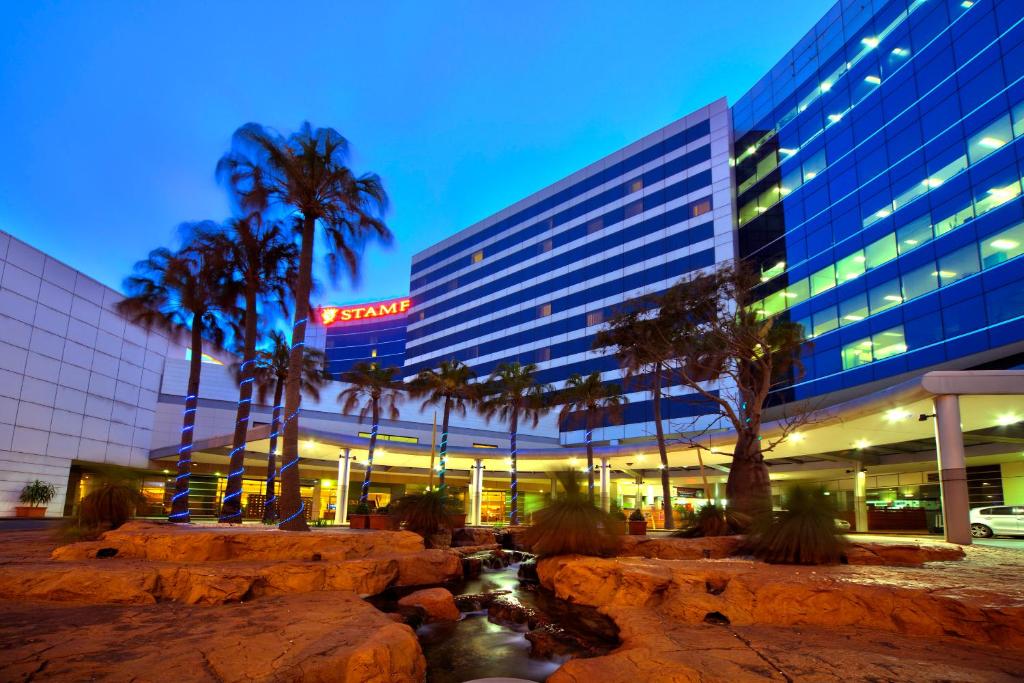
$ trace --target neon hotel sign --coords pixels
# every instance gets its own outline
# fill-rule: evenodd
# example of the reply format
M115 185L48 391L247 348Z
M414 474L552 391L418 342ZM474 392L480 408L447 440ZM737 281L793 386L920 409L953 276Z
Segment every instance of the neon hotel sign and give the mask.
M403 315L407 313L411 306L411 299L406 298L380 302L368 303L341 307L331 306L324 306L319 308L320 320L325 327L337 323L363 321L386 317Z

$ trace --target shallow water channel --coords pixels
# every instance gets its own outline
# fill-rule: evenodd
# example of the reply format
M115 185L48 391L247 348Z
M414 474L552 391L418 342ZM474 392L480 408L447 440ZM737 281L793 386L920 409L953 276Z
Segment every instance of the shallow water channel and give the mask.
M493 623L489 620L487 609L473 612L464 612L461 621L453 623L431 623L420 626L417 631L428 665L428 682L433 683L460 683L474 679L500 676L541 681L555 671L564 659L556 661L530 658L531 643L525 638L526 626ZM517 576L519 562L500 569L484 569L479 578L466 581L452 588L454 594L479 594L505 590L525 605L534 606L538 593L521 585Z

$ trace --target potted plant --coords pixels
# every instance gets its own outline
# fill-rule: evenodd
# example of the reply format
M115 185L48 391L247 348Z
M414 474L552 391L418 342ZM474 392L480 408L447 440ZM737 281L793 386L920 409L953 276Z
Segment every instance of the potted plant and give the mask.
M629 535L639 535L641 536L646 535L647 522L639 508L633 510L629 517L628 523L629 531Z
M385 506L376 510L375 514L369 515L369 528L375 530L392 530L396 528L396 524L390 513L389 506Z
M36 479L23 487L19 497L19 502L26 503L28 506L16 506L16 517L41 518L45 516L48 503L52 500L56 493L56 489L53 484Z
M365 503L360 503L350 508L348 518L351 529L366 529L370 528L370 511L369 506Z

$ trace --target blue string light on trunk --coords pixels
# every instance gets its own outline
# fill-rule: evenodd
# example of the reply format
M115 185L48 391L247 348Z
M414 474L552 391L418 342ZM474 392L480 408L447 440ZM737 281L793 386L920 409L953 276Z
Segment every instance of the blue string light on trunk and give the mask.
M240 397L237 403L236 415L242 414L244 407L251 404L251 398L245 399L241 398L242 389L255 381L255 377L251 376L245 377L249 367L255 364L255 358L243 361L240 367L240 374L245 378L240 381ZM246 427L239 445L233 448L229 455L229 463L239 451L244 453L248 442L245 437L249 420L249 415L247 411L244 416L240 417L236 420L236 427L244 423ZM229 514L220 516L220 521L228 523L241 520L243 516L240 503L237 508ZM242 492L242 484L239 480L236 491L225 496L222 501L222 507L230 501L240 500ZM232 482L236 477L240 479L244 473L244 461L242 466L228 474L227 485L228 489L234 488Z
M190 512L188 505L190 490L190 481L192 460L190 456L192 448L191 433L195 426L187 424L190 417L195 415L196 407L189 405L197 399L197 395L190 395L185 396L185 408L183 412L182 440L183 444L178 448L178 460L177 467L178 471L175 481L176 493L172 496L171 503L172 512L168 516L170 521L182 523L190 523ZM182 498L185 502L185 509L178 513L173 512L175 504Z
M367 503L373 464L373 452L378 432L379 425L374 423L371 428L370 447L368 455L367 467L361 489L361 493L359 503Z
M516 431L510 432L511 482L510 488L511 492L511 501L510 522L513 526L518 524L518 486L516 465L517 461Z

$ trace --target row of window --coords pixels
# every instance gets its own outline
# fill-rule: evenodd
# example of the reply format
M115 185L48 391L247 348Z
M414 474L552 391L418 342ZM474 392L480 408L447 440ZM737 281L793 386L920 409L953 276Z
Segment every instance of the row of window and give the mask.
M509 216L435 253L412 262L412 274L439 263L476 244L496 236L518 224L536 217L544 212L577 198L610 181L710 134L710 120L704 120L651 146L584 179L579 182Z
M693 175L647 195L625 206L612 209L586 223L569 228L536 244L523 248L524 243L615 201L619 197L611 198L599 196L570 207L546 220L518 231L474 252L470 258L471 263L480 264L484 261L486 253L495 254L508 250L517 250L502 257L475 266L461 278L469 282L474 282L513 266L532 255L543 253L592 233L606 225L612 225L642 212L710 186L712 179L711 171L707 170ZM460 278L456 277L446 281L438 278L449 274L447 268L413 279L411 286L413 292L432 284L432 289L416 294L419 300L426 301L458 287ZM650 173L667 174L663 177L670 177L710 158L710 147L706 146L656 169Z
M560 254L523 266L489 282L455 294L444 300L431 305L424 299L420 302L418 317L420 321L468 304L478 303L487 295L505 293L513 288L536 278L546 278L528 289L532 294L528 296L524 290L487 303L492 311L581 282L596 276L613 273L618 269L636 264L712 237L714 233L713 223L709 222L686 229L679 229L681 223L709 213L712 206L711 197L706 197L639 222L627 231L620 231L581 244ZM408 332L408 339L412 341L452 326L452 315L424 325L413 326ZM672 231L665 237L651 240L627 251L623 251L622 244L656 236L667 231ZM467 320L477 317L477 313L464 311L461 315ZM562 268L568 270L568 274L555 278L551 276Z

